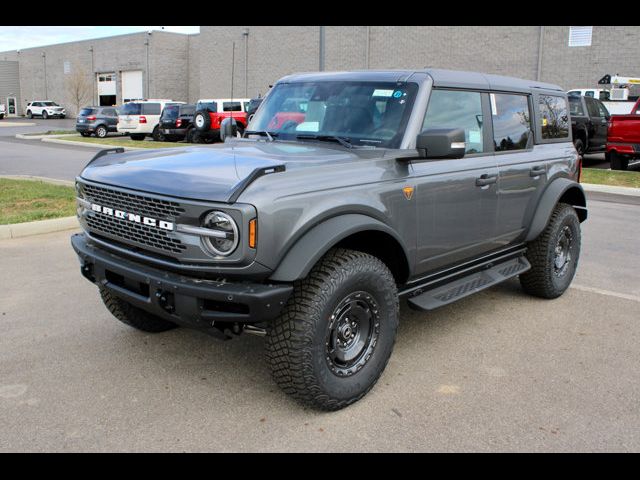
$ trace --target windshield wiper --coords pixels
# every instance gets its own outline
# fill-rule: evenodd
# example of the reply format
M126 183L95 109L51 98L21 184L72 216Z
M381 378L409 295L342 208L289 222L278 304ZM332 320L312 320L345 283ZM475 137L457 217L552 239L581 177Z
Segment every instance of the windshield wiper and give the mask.
M334 141L339 143L347 148L353 148L353 146L350 142L349 138L337 136L329 135L302 134L296 136L296 139L311 139L323 141Z
M255 134L267 137L269 141L273 141L274 137L278 137L278 133L274 132L262 131L250 131L248 130L244 132L246 135Z

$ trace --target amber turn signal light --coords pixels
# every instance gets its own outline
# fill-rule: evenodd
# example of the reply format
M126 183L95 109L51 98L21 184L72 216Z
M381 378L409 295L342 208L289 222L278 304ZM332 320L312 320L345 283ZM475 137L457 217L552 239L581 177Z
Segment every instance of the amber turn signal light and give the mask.
M256 248L257 238L257 219L253 218L255 219L250 220L249 225L249 247L252 248Z

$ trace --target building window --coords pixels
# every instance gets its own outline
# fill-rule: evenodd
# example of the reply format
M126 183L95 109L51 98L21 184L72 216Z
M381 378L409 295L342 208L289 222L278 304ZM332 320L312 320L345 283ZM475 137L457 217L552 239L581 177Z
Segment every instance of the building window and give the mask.
M592 26L570 26L569 35L569 41L568 46L571 47L587 46L591 46L592 40Z

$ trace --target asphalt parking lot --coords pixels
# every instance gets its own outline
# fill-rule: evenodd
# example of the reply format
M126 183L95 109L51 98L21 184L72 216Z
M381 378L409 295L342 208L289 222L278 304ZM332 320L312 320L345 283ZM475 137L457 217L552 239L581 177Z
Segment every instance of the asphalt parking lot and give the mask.
M226 342L184 328L154 335L133 330L114 319L101 304L95 287L80 276L78 261L69 243L70 231L0 242L0 451L591 451L640 451L640 355L640 255L635 247L640 236L640 198L589 193L589 219L583 226L583 243L579 269L572 286L559 300L547 301L525 296L516 279L430 313L415 312L403 305L398 339L390 363L376 387L361 401L342 411L328 414L304 408L280 391L272 382L263 355L263 339L248 335ZM94 150L15 142L5 136L0 139L0 172L50 176L61 169L60 178L72 179ZM19 163L14 152L25 152Z
M431 313L415 312L403 306L398 340L389 365L375 389L359 403L337 413L322 413L301 407L273 385L263 355L263 338L247 336L224 342L184 328L154 335L138 332L114 320L100 302L95 287L82 278L66 232L0 242L0 451L465 451L636 451L640 449L640 358L637 347L640 340L640 259L635 244L640 235L640 202L618 203L620 198L603 196L590 200L590 218L584 226L582 258L573 287L557 300L545 301L525 296L514 280Z

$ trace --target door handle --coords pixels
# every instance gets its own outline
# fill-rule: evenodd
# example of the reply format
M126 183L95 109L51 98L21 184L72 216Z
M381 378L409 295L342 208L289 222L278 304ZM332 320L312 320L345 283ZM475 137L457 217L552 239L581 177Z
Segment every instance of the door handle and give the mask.
M476 179L476 186L484 186L492 184L497 182L497 178L498 178L497 174L482 174L481 176Z
M546 170L544 166L537 166L531 168L529 173L531 177L534 177L539 176L546 173Z

